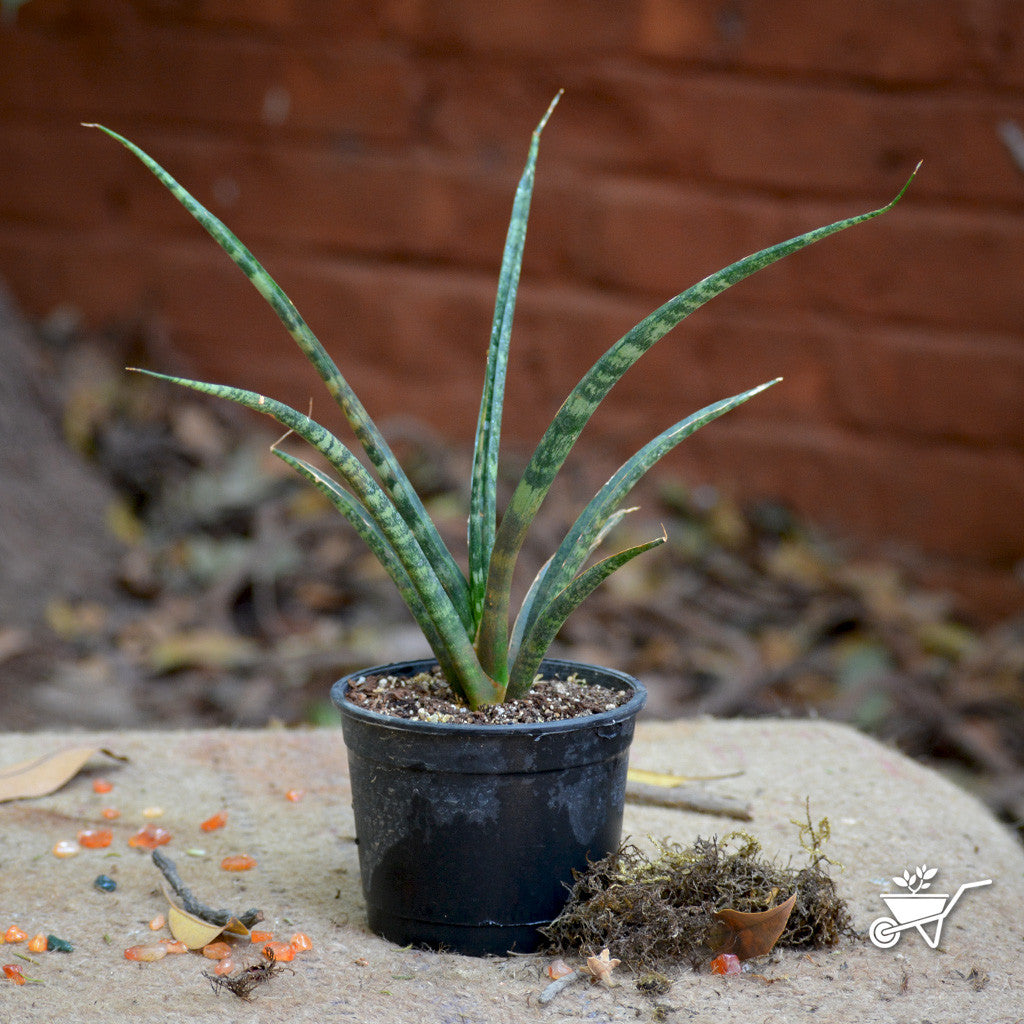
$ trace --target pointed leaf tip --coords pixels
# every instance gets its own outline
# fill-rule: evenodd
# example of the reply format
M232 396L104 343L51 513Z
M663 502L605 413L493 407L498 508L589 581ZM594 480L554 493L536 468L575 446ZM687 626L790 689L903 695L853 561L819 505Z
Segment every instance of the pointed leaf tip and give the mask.
M559 101L564 93L564 88L560 88L550 103L545 113L535 129L533 133L534 139L538 138L545 127Z

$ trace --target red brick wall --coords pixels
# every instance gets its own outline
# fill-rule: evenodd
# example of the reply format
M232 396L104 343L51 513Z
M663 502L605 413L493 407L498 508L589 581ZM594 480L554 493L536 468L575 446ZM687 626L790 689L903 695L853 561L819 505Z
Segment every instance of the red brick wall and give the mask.
M589 451L624 453L693 408L780 374L786 382L681 447L668 467L748 494L778 494L803 511L866 538L904 540L929 553L980 608L1007 610L1022 594L1010 571L1024 556L1024 177L998 134L1004 120L1024 126L1024 5L1011 0L525 0L516 3L440 0L31 0L0 29L0 273L33 315L70 302L94 325L146 312L161 315L196 373L262 388L301 406L319 388L270 313L188 217L123 150L79 121L101 121L137 140L239 233L287 289L374 413L420 415L459 442L471 438L501 243L530 131L559 87L567 91L544 137L513 352L507 438L529 445L580 373L637 318L707 273L770 242L889 200L921 157L926 163L906 200L889 216L832 239L736 287L684 323L630 373L588 430Z

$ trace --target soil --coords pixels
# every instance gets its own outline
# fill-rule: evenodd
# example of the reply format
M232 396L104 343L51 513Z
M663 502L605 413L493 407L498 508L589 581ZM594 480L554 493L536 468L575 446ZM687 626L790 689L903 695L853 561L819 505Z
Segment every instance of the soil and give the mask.
M404 719L448 723L511 725L557 721L597 714L620 706L628 701L630 693L574 680L538 680L523 698L474 710L459 701L441 674L436 672L418 674L412 677L372 676L356 680L350 684L347 694L351 703L368 710Z

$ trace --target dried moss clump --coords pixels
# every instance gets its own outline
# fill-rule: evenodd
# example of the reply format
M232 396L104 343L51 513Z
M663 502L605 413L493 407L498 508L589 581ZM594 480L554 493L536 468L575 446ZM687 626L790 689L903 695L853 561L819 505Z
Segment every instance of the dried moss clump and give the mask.
M686 961L696 969L710 957L715 911L727 908L745 912L765 911L797 892L797 901L778 945L807 948L834 946L843 934L852 934L848 912L819 856L801 870L764 859L758 840L739 832L725 838L699 839L689 849L670 842L660 843L653 859L628 842L578 877L565 910L544 932L555 952L594 955L606 946L634 971L656 971Z

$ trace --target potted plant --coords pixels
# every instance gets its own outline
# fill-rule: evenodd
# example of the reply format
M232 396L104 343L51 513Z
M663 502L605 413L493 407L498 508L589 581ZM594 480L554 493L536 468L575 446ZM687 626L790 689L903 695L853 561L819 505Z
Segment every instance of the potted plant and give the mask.
M777 382L765 383L688 416L647 443L618 469L591 500L533 581L513 621L510 608L511 583L519 550L548 489L593 411L625 371L682 319L726 288L790 253L889 210L906 190L880 209L833 223L750 255L668 300L613 344L580 380L550 423L499 520L497 512L497 468L507 357L540 136L558 96L532 136L527 162L515 196L501 270L476 436L469 507L467 571L452 556L375 423L294 306L245 246L152 159L120 134L101 128L136 155L234 260L273 309L340 405L377 477L327 429L284 403L251 391L141 371L271 416L321 454L337 477L274 445L273 453L319 489L365 541L399 589L437 661L380 667L340 681L333 688L348 748L361 869L371 928L390 939L478 954L534 949L539 928L559 913L574 871L612 851L619 842L629 744L646 692L636 680L612 670L544 660L562 622L611 572L667 539L664 535L591 562L594 550L623 515L622 502L641 476L688 435ZM465 708L484 709L523 699L540 675L604 689L607 707L582 717L530 724L463 724L402 718L357 706L350 697L366 677L412 681L434 667Z

